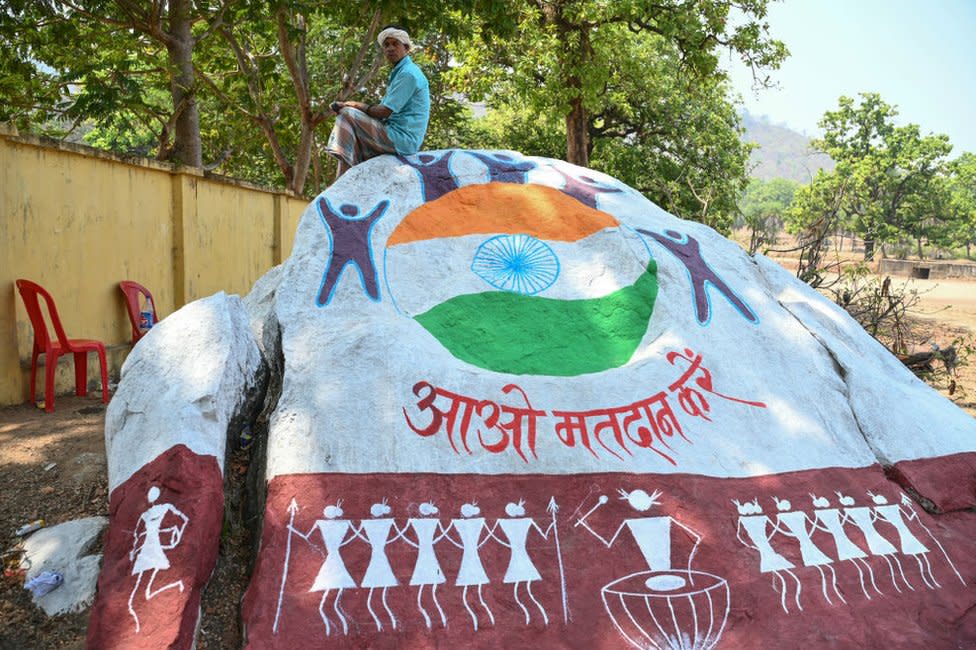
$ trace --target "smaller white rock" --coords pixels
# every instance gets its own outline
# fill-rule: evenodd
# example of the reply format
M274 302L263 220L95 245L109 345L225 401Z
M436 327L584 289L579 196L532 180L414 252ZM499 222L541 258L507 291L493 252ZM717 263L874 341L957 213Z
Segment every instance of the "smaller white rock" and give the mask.
M24 541L24 559L21 564L27 569L25 582L46 571L61 573L64 578L63 584L44 596L33 598L34 603L43 609L48 616L52 616L80 611L90 606L93 599L102 558L101 554L85 555L109 521L104 517L91 517L70 521L37 531Z

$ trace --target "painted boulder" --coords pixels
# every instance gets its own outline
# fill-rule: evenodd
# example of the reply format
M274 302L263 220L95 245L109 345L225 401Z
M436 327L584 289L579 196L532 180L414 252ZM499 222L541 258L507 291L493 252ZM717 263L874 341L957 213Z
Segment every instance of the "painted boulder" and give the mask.
M614 179L563 163L505 152L445 151L404 158L382 157L354 169L308 206L275 294L274 317L280 326L284 384L268 437L266 507L259 556L242 611L250 648L302 645L532 647L759 647L802 640L805 646L949 645L974 634L976 621L963 615L973 603L972 514L932 515L920 506L920 496L946 510L974 504L976 422L912 376L840 310L763 257L753 258L706 226L676 219Z
M200 620L200 598L216 564L224 513L223 471L228 430L236 416L247 409L248 397L259 393L263 384L261 353L249 327L248 313L239 297L221 293L185 306L159 323L134 348L123 365L121 381L106 413L110 524L104 539L104 558L86 636L89 649L191 648Z
M241 613L247 647L575 647L698 648L729 647L957 647L976 638L976 562L971 551L976 524L976 421L916 379L842 311L762 256L753 257L705 226L675 218L612 178L564 163L506 152L449 150L404 157L383 156L354 168L310 204L300 223L291 259L259 283L249 324L272 371L269 434L264 442L263 528Z

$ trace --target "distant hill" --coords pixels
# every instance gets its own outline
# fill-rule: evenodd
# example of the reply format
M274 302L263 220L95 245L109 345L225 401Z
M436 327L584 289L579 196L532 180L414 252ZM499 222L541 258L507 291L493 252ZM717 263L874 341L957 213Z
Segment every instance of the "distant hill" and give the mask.
M750 163L753 167L751 176L767 180L778 177L794 180L805 184L811 181L818 169L833 170L835 163L825 154L813 152L810 148L810 138L783 125L772 124L765 116L758 117L745 112L741 118L745 131L742 137L743 141L757 143L759 147L750 153Z

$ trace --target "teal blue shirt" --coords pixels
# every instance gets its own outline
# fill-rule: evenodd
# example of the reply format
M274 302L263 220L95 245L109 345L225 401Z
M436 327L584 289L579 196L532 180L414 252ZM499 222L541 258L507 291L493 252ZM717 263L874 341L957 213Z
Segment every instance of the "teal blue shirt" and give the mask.
M418 152L425 136L429 120L430 110L429 83L420 69L408 56L404 56L390 72L386 93L380 103L394 112L386 120L387 131L398 153L404 155L410 155Z

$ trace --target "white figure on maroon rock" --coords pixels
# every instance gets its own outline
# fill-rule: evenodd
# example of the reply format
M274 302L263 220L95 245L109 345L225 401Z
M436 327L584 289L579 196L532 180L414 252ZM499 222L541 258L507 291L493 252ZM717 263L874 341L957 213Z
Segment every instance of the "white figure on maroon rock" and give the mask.
M355 535L371 545L371 557L365 574L360 584L361 588L368 588L367 607L379 632L383 629L380 619L373 610L371 601L374 589L382 587L382 603L390 619L393 630L397 628L397 621L387 602L387 589L398 584L385 551L387 545L402 536L403 532L396 528L394 520L384 516L390 514L391 510L385 499L371 507L372 519L362 520L359 530L354 531ZM390 529L396 530L397 534L390 540Z
M511 549L510 560L503 581L507 584L514 583L513 591L514 599L524 613L526 626L531 622L530 612L521 601L518 594L519 585L524 583L529 597L539 610L547 626L549 621L545 609L532 593L532 582L541 580L541 575L532 561L527 550L527 541L530 530L535 529L545 540L556 524L552 522L544 531L532 518L525 517L524 500L517 503L507 503L505 511L509 518L497 520L496 526L501 528L509 542L491 534L499 543Z
M939 549L949 566L963 585L967 584L958 571L940 542L934 537L929 529L925 526L916 510L914 508L911 500L908 495L902 494L898 517L904 514L907 520L916 522L917 525L922 528L931 540ZM903 553L906 546L903 542ZM903 522L904 525L907 529L907 523ZM918 542L919 546L925 546ZM880 508L875 509L880 511Z
M921 577L926 586L930 588L942 587L935 578L928 557L929 549L908 529L900 504L889 504L885 496L868 491L875 505L874 512L875 520L884 520L894 527L898 535L900 551L902 554L914 557L918 565Z
M764 573L771 572L780 581L781 606L785 612L789 613L786 601L788 590L786 581L780 572L785 572L797 583L794 598L798 609L802 611L800 600L802 585L797 576L790 570L796 567L787 559L774 550L769 541L779 530L764 513L756 498L752 501L741 503L737 500L733 500L739 514L737 529L737 539L745 546L760 552L760 571ZM745 531L747 539L743 539L743 531Z
M849 561L858 572L860 585L865 596L870 600L872 597L866 587L862 566L867 570L871 584L878 595L883 595L876 583L872 568L865 558L867 554L850 539L845 531L844 524L847 518L838 508L831 508L829 499L810 493L814 509L815 528L832 536L838 561Z
M341 508L341 499L334 505L329 505L323 511L324 519L316 520L311 528L306 533L302 533L292 528L290 530L311 544L311 537L316 530L320 532L325 548L325 559L309 591L310 592L323 591L319 606L320 616L325 626L327 636L331 634L331 626L329 618L325 613L324 607L330 592L336 590L333 608L342 626L343 634L348 634L348 625L346 617L341 607L340 600L344 589L356 588L356 584L346 567L340 553L340 548L356 538L351 522L341 518L344 514ZM352 531L353 535L346 536Z
M873 555L882 557L888 566L893 586L899 594L902 591L898 584L894 569L896 565L903 582L910 590L915 591L907 579L897 555L897 549L877 531L874 524L880 518L870 507L860 506L854 507L855 499L837 492L840 504L844 506L845 521L853 523L863 535L869 551Z
M445 537L447 531L436 517L439 509L431 502L421 503L418 509L420 517L409 518L402 534L405 542L418 549L418 555L409 585L418 587L417 604L428 629L431 629L431 620L423 605L422 598L424 586L430 585L433 602L438 611L443 628L448 626L446 616L437 599L436 592L438 584L443 584L446 580L435 552L434 546ZM407 536L406 532L412 528L417 538L416 544Z
M452 520L451 526L458 534L461 543L455 542L451 536L445 537L453 544L462 550L462 558L455 585L463 587L462 598L465 607L472 619L474 630L478 630L478 618L469 605L467 599L468 586L477 586L478 599L493 626L495 618L483 598L482 586L490 582L482 564L479 552L480 547L491 537L491 529L483 540L480 533L487 528L484 517L479 517L480 510L475 503L465 503L460 509L461 518Z
M133 600L145 572L152 571L145 589L145 600L148 601L160 593L172 588L177 588L181 593L185 590L183 581L179 579L153 591L152 587L158 571L170 569L170 563L165 552L176 547L180 542L190 519L171 503L155 504L160 495L160 489L153 485L147 492L147 501L153 505L142 514L133 532L133 545L128 558L133 561L132 575L136 575L137 579L129 598L128 609L135 622L136 632L140 632L140 623L133 607ZM167 515L172 515L179 521L173 525L164 527Z
M790 501L772 497L778 509L776 528L784 535L796 539L800 547L801 558L805 566L813 566L821 575L822 593L827 604L834 605L827 591L827 580L823 569L830 571L832 588L837 597L846 604L845 600L839 590L837 584L836 573L831 565L833 560L819 549L812 539L812 534L816 528L815 522L803 511L793 510Z
M604 538L587 523L586 519L600 507L608 503L608 497L601 494L596 505L578 519L574 526L581 526L610 548L625 529L629 530L648 566L651 571L666 571L672 569L671 556L671 528L672 522L682 529L695 540L688 561L689 571L694 556L701 541L701 537L697 532L668 515L625 519L609 539ZM630 507L640 513L647 512L652 506L660 505L661 492L656 490L650 495L640 488L629 492L619 488L620 499L626 501Z

